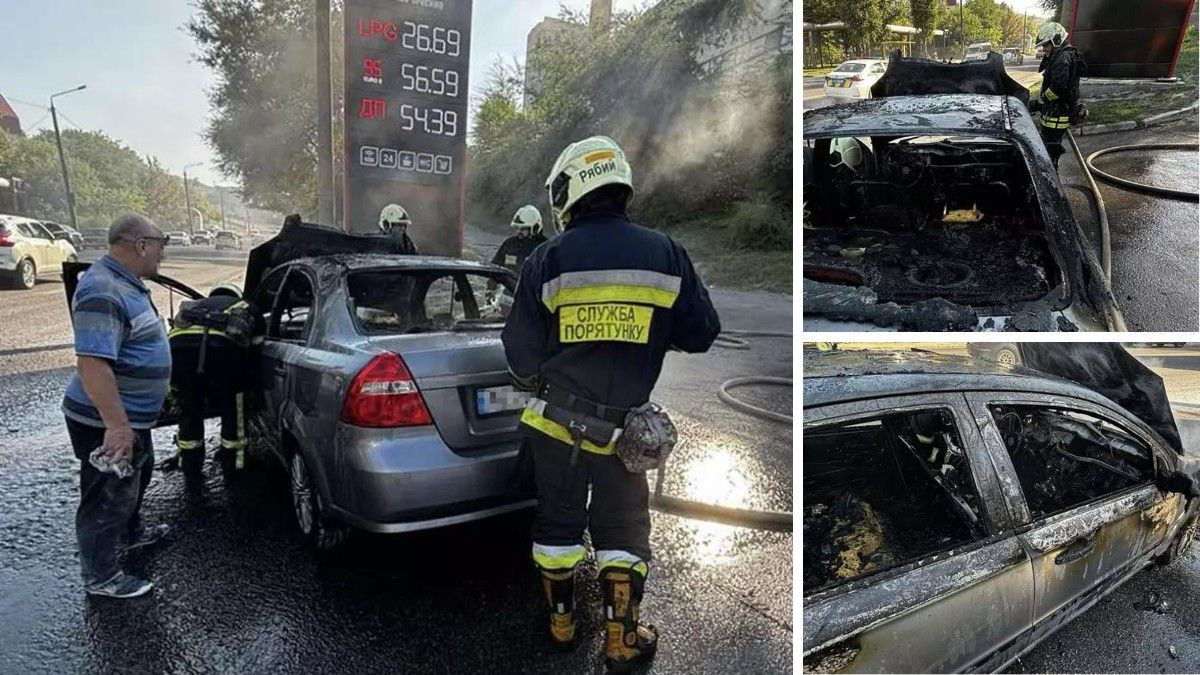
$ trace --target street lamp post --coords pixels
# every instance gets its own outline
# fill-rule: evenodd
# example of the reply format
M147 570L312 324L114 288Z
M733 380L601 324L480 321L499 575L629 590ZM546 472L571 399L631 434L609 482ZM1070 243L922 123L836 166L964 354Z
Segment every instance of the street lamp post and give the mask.
M194 229L192 217L192 207L190 199L190 191L188 182L187 169L203 165L203 161L186 165L183 168L183 179L185 191L185 200L187 212L187 221L189 234L194 234Z
M54 100L57 97L85 89L87 85L80 85L78 87L53 94L49 97L50 103L50 108L57 147L67 200L69 215L72 228L78 230L76 215L74 194L71 187L63 149Z

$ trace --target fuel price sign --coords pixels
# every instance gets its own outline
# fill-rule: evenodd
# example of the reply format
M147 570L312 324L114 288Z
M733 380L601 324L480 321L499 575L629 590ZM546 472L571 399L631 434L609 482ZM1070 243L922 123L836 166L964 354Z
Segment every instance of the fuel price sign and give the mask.
M461 256L465 184L464 169L468 96L468 73L472 0L345 0L345 226L349 232L376 232L380 210L389 203L402 204L413 220L407 231L423 253Z

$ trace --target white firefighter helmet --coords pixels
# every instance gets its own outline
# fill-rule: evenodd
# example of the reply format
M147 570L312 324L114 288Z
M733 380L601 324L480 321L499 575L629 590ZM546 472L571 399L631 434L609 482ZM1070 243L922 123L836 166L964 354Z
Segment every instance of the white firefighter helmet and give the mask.
M1066 41L1068 34L1066 29L1060 24L1056 22L1047 22L1038 27L1036 39L1036 44L1040 45L1049 42L1055 47L1061 46Z
M560 154L546 180L545 187L548 191L552 212L557 222L566 223L566 213L586 194L606 185L623 185L632 193L632 173L623 151L613 140L605 136L594 136L571 144Z
M831 140L830 149L830 166L834 168L845 167L853 172L858 173L865 159L862 144L856 139L852 137L839 137Z
M531 234L536 234L542 230L542 220L539 209L532 205L526 205L518 209L511 221L510 226L515 229L525 228L529 228Z
M217 284L212 287L209 292L208 297L213 297L223 295L235 297L241 299L243 295L241 288L236 284L229 281L225 281Z
M385 233L390 231L392 225L402 225L407 227L412 223L408 213L401 205L394 203L390 203L381 210L379 218L379 229Z

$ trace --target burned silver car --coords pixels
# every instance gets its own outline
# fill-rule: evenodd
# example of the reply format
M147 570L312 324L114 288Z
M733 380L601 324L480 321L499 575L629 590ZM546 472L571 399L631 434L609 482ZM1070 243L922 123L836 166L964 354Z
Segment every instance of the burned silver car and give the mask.
M1171 562L1189 545L1196 532L1196 461L1180 455L1177 438L1148 407L1141 418L1092 388L1030 370L978 360L921 353L835 352L805 351L803 477L803 660L805 672L994 672L1003 668L1149 564Z
M1121 326L1119 311L1092 246L1074 217L1027 105L1028 92L1005 74L1000 56L993 53L986 62L946 64L892 57L887 73L873 88L874 99L806 111L804 116L803 303L806 330L1032 330L1036 331L1113 330Z

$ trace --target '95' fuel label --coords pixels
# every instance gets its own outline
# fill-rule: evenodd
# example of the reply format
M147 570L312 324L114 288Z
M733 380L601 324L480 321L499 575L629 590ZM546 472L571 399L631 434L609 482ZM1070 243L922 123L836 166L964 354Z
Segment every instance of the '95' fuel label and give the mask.
M596 303L564 306L559 309L560 343L570 343L608 341L615 341L647 344L649 340L649 332L653 311L653 307L627 304L609 303Z

